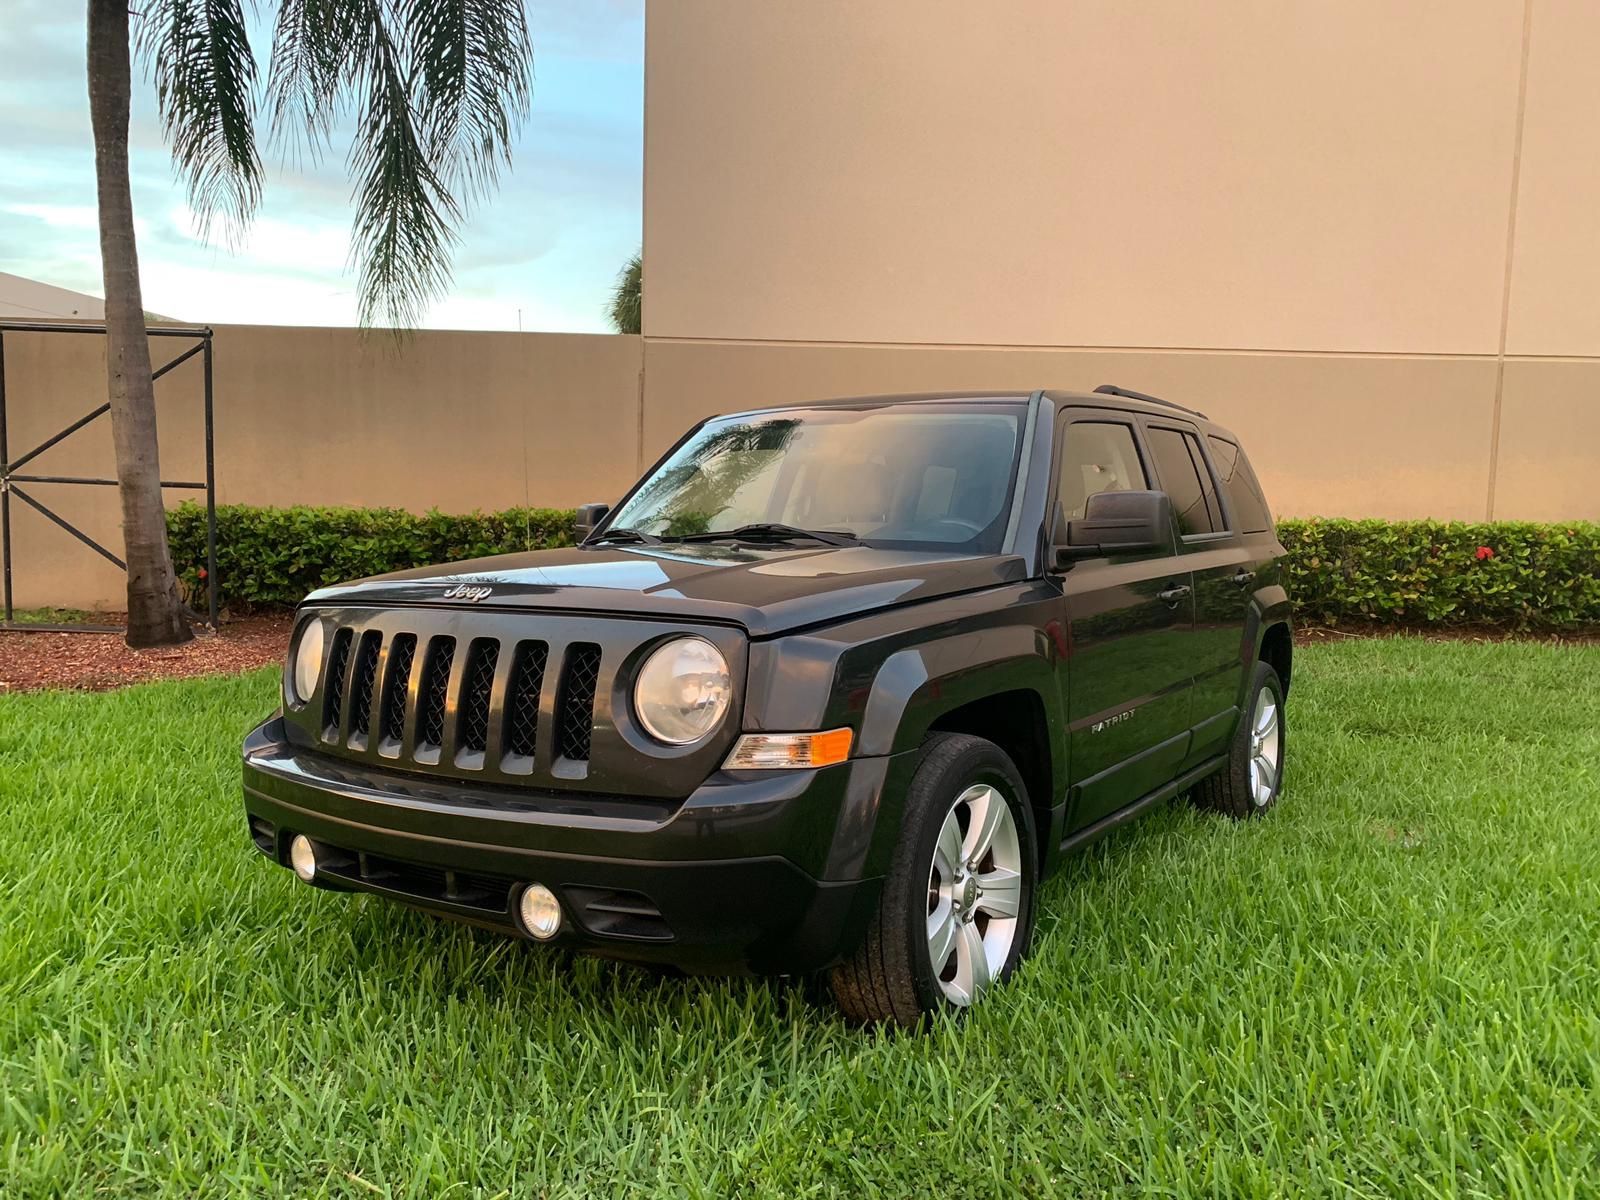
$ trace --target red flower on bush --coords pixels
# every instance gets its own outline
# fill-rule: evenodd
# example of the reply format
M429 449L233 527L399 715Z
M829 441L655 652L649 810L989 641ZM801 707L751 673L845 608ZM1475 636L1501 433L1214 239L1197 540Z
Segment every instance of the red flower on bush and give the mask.
M1491 547L1481 545L1477 547L1475 556L1478 561L1482 561L1494 557L1494 551Z

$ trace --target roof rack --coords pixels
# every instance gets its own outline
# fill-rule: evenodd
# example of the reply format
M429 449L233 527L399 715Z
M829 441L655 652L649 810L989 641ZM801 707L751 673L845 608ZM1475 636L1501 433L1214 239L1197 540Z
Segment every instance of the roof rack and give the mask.
M1204 413L1156 396L1122 388L1113 384L1102 384L1093 389L1094 393L1111 395L1143 401L1174 409L1208 420L1210 419Z

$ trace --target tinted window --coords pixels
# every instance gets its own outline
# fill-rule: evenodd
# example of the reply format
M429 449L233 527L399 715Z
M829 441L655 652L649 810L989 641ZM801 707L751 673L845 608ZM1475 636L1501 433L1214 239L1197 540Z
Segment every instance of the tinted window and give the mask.
M1216 483L1197 436L1185 433L1184 438L1196 471L1199 477L1212 531L1223 531L1228 528L1222 506L1218 497Z
M1131 427L1122 424L1091 422L1078 422L1070 425L1066 431L1060 478L1059 496L1064 520L1084 518L1088 497L1106 491L1144 490L1149 486L1139 456Z
M1164 428L1150 428L1149 441L1163 486L1170 496L1181 534L1191 535L1215 532L1218 527L1213 514L1215 503L1214 497L1208 502L1209 485L1202 484L1203 465L1197 465L1198 452L1189 446L1193 438L1178 431Z
M1212 435L1209 440L1213 458L1240 529L1244 532L1263 532L1271 528L1270 513L1263 494L1247 460L1238 445Z

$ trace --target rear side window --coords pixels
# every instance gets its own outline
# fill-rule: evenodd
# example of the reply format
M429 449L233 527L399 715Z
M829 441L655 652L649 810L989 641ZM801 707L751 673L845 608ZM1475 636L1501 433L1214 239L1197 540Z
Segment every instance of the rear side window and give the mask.
M1240 529L1247 533L1264 532L1271 528L1271 516L1261 488L1243 452L1236 444L1213 435L1208 438L1213 458Z
M1066 430L1061 469L1059 493L1063 519L1074 520L1084 518L1088 497L1110 491L1143 490L1149 486L1137 449L1132 428L1125 424L1105 422L1073 422Z
M1163 427L1153 427L1148 430L1151 448L1163 486L1170 496L1181 535L1190 536L1218 532L1226 529L1208 469L1195 435Z

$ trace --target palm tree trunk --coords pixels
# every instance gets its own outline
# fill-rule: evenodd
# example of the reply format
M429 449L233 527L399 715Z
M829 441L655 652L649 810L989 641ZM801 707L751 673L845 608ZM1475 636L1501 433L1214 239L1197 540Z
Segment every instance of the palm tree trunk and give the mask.
M143 311L129 180L128 147L130 92L129 0L88 0L88 83L97 179L99 223L105 298L108 387L127 565L128 645L134 648L184 643L192 637L178 593L168 545L161 487L152 371Z

